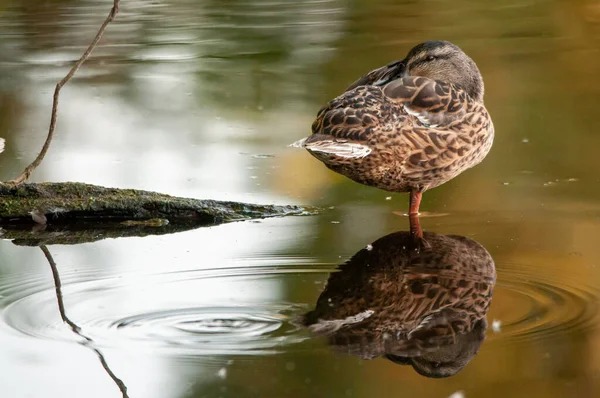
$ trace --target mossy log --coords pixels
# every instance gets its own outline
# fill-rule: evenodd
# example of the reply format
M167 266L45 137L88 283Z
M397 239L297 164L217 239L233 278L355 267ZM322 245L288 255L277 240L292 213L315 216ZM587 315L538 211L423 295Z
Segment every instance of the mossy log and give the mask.
M64 183L32 183L17 185L0 183L0 228L19 225L35 225L31 213L44 215L48 226L65 225L84 222L88 223L117 222L124 227L156 227L162 224L181 224L197 226L213 225L232 221L292 215L311 214L311 209L294 206L264 205L224 201L204 200L176 197L164 194L139 190L110 188L80 183L68 182Z

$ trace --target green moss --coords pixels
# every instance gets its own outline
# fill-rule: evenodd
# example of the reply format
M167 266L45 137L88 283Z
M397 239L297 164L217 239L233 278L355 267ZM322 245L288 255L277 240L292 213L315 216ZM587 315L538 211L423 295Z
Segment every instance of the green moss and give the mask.
M109 220L140 220L163 219L172 223L178 220L191 220L198 224L208 224L247 219L291 215L313 214L316 210L294 206L276 206L174 197L169 195L139 190L110 188L80 183L69 182L65 183L44 183L24 184L17 186L0 183L0 226L17 222L32 222L29 213L33 210L39 210L45 214L49 223L67 223L79 220L94 220L98 221Z

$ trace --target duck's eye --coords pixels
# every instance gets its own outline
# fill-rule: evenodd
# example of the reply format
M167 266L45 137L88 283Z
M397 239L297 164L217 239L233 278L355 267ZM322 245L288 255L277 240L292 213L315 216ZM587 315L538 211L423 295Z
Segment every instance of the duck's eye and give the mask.
M426 57L425 60L428 61L432 61L436 59L438 57L432 56L434 55L430 55Z

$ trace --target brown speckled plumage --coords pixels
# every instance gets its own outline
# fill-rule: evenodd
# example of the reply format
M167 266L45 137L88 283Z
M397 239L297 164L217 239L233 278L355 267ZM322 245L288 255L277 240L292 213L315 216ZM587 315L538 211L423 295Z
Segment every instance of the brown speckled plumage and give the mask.
M482 161L492 146L494 131L491 119L483 103L483 81L476 65L465 53L449 42L431 41L419 45L412 49L404 60L395 61L364 76L351 85L348 90L320 110L312 126L313 134L294 145L304 147L329 168L360 183L390 191L419 193L442 184Z
M485 317L490 305L496 277L494 263L488 252L478 243L465 237L424 232L424 244L416 244L410 232L396 232L379 239L369 247L358 252L346 263L339 267L339 272L332 273L325 289L320 296L315 309L304 316L303 322L314 334L327 336L329 343L339 351L370 359L383 356L399 364L411 364L419 373L431 377L446 377L459 371L473 358L483 340L487 323Z

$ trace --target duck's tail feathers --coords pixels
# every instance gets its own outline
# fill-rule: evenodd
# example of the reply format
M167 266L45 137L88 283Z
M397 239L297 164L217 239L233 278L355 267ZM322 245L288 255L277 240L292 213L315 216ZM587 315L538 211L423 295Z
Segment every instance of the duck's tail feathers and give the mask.
M372 152L372 148L367 145L361 143L338 139L335 139L325 135L315 134L309 137L304 138L289 145L291 147L305 148L312 152L320 152L344 158L362 158L368 155Z
M320 152L344 158L363 158L372 152L372 148L365 144L354 142L335 140L318 140L320 141L311 142L304 145L306 149L312 152Z
M290 147L296 147L301 148L305 146L305 143L308 137L297 141L287 146Z
M5 141L4 139L0 137L0 153L2 153L4 151L5 147Z

